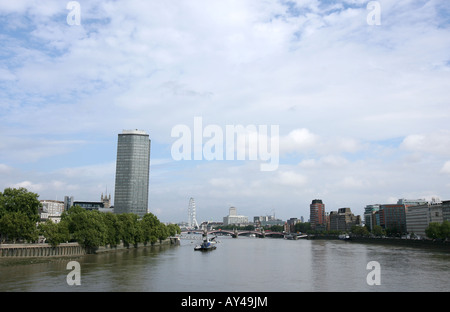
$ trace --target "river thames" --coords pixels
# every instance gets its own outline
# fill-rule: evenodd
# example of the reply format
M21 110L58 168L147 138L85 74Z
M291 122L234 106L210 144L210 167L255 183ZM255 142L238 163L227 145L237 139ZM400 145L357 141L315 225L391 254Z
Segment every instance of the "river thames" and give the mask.
M191 238L181 239L181 246L150 247L69 258L61 258L48 261L41 259L35 263L25 260L16 264L10 260L0 259L0 291L48 292L57 291L110 292L318 292L326 291L349 292L414 292L418 291L431 292L450 292L450 254L442 251L425 249L357 243L337 240L296 240L223 237L219 236L216 250L206 252L194 251L194 247L199 242ZM67 266L69 261L79 262L80 285L68 285L67 277L72 271ZM369 278L377 273L378 284L369 283ZM379 264L378 272L368 265L369 261Z

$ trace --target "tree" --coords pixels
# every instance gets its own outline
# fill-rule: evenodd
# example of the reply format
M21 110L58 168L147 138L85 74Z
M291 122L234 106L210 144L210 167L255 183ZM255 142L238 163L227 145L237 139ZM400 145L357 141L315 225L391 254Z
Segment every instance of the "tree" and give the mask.
M152 244L156 243L158 239L160 236L158 229L159 229L160 222L156 216L151 213L146 213L143 217L141 221L142 235L143 242L146 243L150 242Z
M385 234L385 232L382 227L378 225L374 225L372 230L372 234L374 234L376 236L381 236Z
M120 244L120 222L117 214L109 213L110 212L103 214L103 222L105 223L106 229L106 238L105 245L109 245L112 247L114 247Z
M306 233L307 231L311 230L311 226L309 222L300 222L296 224L295 224L294 228L296 232Z
M61 222L67 222L68 231L72 234L73 239L77 241L81 246L87 249L93 249L105 245L107 234L106 236L107 231L105 223L103 221L102 213L95 210L90 211L77 206L76 206L69 209L67 213L63 213Z
M35 193L29 192L24 188L15 189L13 188L6 188L3 193L0 191L0 236L3 241L8 240L15 241L19 239L23 239L30 242L37 240L38 236L36 228L36 223L39 219L39 208L42 206L38 199L39 196Z
M284 229L282 225L274 225L270 226L270 231L275 232L283 232L283 228Z
M161 243L161 241L166 239L169 235L169 233L165 224L164 223L160 223L158 226L157 230L158 232L158 239L159 239Z
M16 188L6 188L2 194L0 191L0 218L6 214L12 212L21 212L25 214L31 221L36 222L39 220L39 208L42 206L38 199L39 195L35 193L29 192L24 188L14 189Z
M119 237L123 242L124 246L136 245L138 243L142 241L142 231L139 223L138 222L138 215L131 213L124 213L118 215L119 225Z
M0 233L3 241L7 240L15 242L19 239L23 239L29 242L37 241L38 237L38 233L36 229L36 223L31 219L22 211L15 211L4 214L0 219Z
M426 236L432 239L435 239L440 238L440 223L436 222L431 222L425 230L425 232Z
M440 227L441 236L443 239L447 239L450 238L450 222L446 220L444 220Z
M181 233L181 230L179 226L175 224L171 224L167 225L167 227L169 235L170 236L174 236Z
M353 225L351 228L351 233L362 236L365 236L369 234L369 232L365 226L363 227L364 226Z
M63 222L55 223L51 220L47 220L46 222L39 224L38 229L39 229L39 233L45 237L47 242L51 244L54 247L61 243L65 242L70 240L70 235L68 227L67 222Z
M442 222L444 223L434 222L429 223L429 225L425 230L425 232L426 236L432 239L442 239L444 240L450 237L450 222L446 220Z

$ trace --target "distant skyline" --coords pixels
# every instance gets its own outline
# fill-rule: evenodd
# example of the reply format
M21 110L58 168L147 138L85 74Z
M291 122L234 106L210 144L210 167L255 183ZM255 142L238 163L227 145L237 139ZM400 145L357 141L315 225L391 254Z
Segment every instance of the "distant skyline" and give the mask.
M395 203L401 198L450 199L450 2L443 0L379 0L379 13L364 0L235 0L117 1L107 0L79 1L79 26L70 18L78 13L66 1L54 0L0 1L0 190L9 187L24 187L39 194L41 199L63 199L67 195L83 201L98 201L103 192L114 194L117 135L125 129L139 129L147 132L152 142L149 189L149 210L164 222L187 221L189 198L195 198L198 221L223 219L231 205L248 217L273 214L282 219L309 217L309 205L313 199L322 199L327 212L348 206L354 214L362 215L365 205ZM216 125L224 129L229 125L276 125L279 130L279 165L275 171L261 171L259 160L174 160L171 154L173 127L181 124L194 128L195 117L201 117L204 125ZM379 25L369 22L374 14L379 18Z

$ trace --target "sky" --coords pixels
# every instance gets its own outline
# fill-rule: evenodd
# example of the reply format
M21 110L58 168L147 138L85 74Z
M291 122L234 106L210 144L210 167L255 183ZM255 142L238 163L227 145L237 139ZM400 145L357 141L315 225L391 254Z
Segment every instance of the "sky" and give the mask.
M164 222L187 222L189 199L195 198L198 221L222 221L230 206L237 207L237 213L249 217L269 215L282 219L309 217L309 205L314 198L322 199L327 212L348 206L356 214L363 215L365 205L395 203L401 198L450 199L450 2L446 0L335 0L175 0L171 1L141 0L120 1L2 0L0 6L0 190L10 187L24 187L39 194L41 199L63 199L67 194L76 200L99 201L102 193L114 194L117 136L125 129L139 129L147 132L151 140L151 162L149 188L149 210ZM195 133L195 121L200 119L204 130L211 125L224 131L234 125L278 127L278 167L269 171L261 171L262 158L238 160L175 159L172 148L178 139L171 131L181 124ZM210 139L203 134L203 145Z

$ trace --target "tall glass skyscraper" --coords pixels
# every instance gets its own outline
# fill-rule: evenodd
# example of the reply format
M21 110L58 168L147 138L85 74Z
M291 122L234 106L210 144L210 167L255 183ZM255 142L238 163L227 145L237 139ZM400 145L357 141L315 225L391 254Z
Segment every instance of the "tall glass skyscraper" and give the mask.
M135 213L141 217L148 212L148 199L149 181L150 159L150 148L151 142L148 134L140 130L124 130L118 137L116 168L114 205L114 213Z

